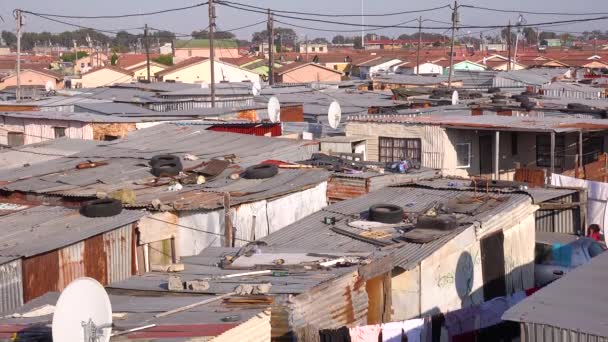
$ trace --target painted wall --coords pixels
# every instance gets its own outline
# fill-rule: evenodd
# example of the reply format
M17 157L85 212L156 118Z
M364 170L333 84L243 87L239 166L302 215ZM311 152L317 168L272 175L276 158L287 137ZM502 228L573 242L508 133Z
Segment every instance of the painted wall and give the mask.
M289 83L297 83L320 82L341 82L341 74L337 73L333 71L322 68L312 65L307 65L302 67L285 73L279 76L277 79L278 82Z
M67 138L78 139L82 139L93 140L93 130L91 124L74 121L60 120L34 119L23 119L0 116L0 144L8 144L7 136L8 132L20 132L24 133L24 143L27 144L37 143L55 139L55 134L54 127L62 127L66 128L65 133Z
M137 80L141 77L142 77L147 80L147 68L145 62L144 65L139 67L130 69L130 71L134 72L133 80ZM151 64L150 67L150 72L151 78L154 78L154 74L161 71L166 69L168 67L160 66L155 64Z
M51 82L55 87L55 89L63 89L63 81L54 79L54 77L31 71L32 70L25 70L20 74L21 85L25 87L32 86L38 86L44 88L47 82ZM3 89L7 87L16 87L17 83L17 78L15 74L4 79L0 84L0 89Z
M102 67L108 64L108 57L104 54L99 54L99 59L97 54L93 54L93 56L89 56L78 59L75 64L75 69L77 74L85 73L93 68Z
M206 48L201 48L185 49L187 48L181 49L175 49L174 57L175 57L174 63L177 63L192 57L210 57L210 49ZM223 58L236 58L240 56L238 52L238 48L219 48L215 47L215 55L216 59Z
M172 72L161 77L163 81L172 80L183 83L211 83L210 65L209 67L210 61L207 60L195 65ZM243 69L217 61L215 63L215 82L219 83L224 80L229 82L256 81L260 81L260 75L249 70Z
M101 69L94 72L82 75L81 80L77 83L81 83L83 88L90 88L101 87L111 85L117 83L124 83L132 81L132 76L110 69Z

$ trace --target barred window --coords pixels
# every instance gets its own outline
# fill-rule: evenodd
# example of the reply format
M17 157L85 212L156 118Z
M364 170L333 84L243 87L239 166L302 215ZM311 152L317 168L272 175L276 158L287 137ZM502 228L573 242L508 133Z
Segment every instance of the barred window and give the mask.
M415 138L401 138L379 137L379 162L390 162L399 161L407 158L421 162L421 139Z

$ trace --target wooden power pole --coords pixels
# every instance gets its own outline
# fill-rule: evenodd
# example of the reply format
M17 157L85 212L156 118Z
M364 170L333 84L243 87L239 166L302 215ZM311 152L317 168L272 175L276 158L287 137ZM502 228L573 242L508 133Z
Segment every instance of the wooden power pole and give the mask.
M511 62L512 64L511 57L511 22L509 21L507 29L507 36L508 54L508 60L507 71L511 71Z
M17 30L17 75L16 81L17 85L16 94L16 100L18 103L21 99L21 81L20 77L21 71L21 29L23 25L22 17L22 13L20 9L15 10L15 15Z
M459 17L457 1L454 2L454 7L452 15L452 31L451 35L450 58L450 67L448 75L448 88L451 88L452 84L453 73L454 55L455 34L456 26L460 20Z
M150 68L150 58L149 43L149 39L148 26L149 25L145 24L144 31L144 40L146 55L147 78L148 83L152 82L151 81Z
M274 85L274 30L273 16L269 8L268 11L268 18L267 29L268 35L269 57L269 73L268 78L270 86Z
M421 48L422 40L422 35L421 37L422 29L422 17L420 16L418 21L419 23L419 29L418 33L419 37L418 44L416 62L416 74L419 75L420 57Z
M215 11L214 0L209 0L209 37L210 59L210 76L211 104L212 108L215 108L215 67L214 65L215 59L214 42L215 20L216 16L215 15Z

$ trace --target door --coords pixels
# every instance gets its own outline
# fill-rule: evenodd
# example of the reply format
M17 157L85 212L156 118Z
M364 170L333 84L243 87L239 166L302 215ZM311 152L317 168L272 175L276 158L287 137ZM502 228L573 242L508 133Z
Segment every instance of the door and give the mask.
M483 238L480 242L481 252L483 287L484 300L487 301L497 297L506 296L505 271L504 240L504 235L502 231Z
M480 174L493 174L493 137L490 135L479 136L479 164Z

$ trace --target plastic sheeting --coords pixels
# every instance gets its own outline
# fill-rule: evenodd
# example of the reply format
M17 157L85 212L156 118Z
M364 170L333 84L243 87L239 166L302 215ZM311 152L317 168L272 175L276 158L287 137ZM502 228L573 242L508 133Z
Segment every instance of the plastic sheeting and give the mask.
M608 200L608 183L589 181L561 175L555 174L551 176L551 184L555 186L570 187L578 187L587 189L587 221L588 225L593 224L598 224L601 228L605 236L606 232L604 228L606 222L608 224L608 213L606 204Z

